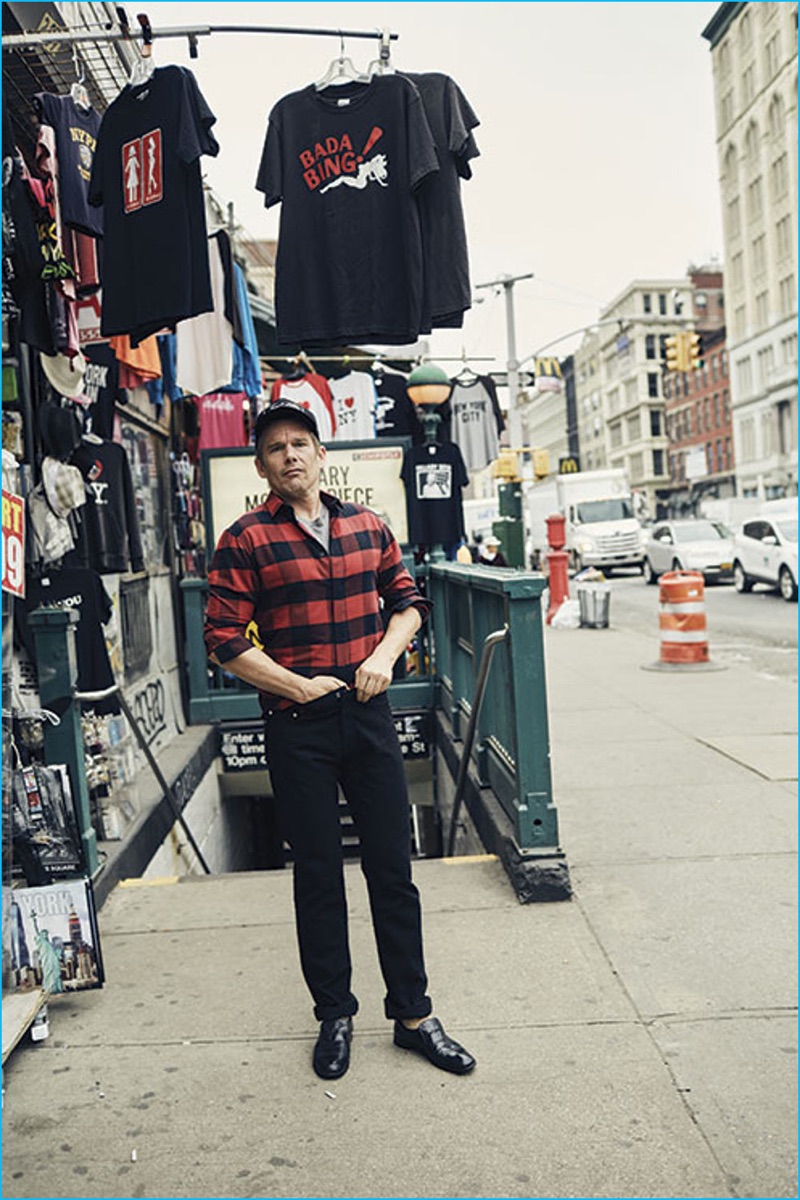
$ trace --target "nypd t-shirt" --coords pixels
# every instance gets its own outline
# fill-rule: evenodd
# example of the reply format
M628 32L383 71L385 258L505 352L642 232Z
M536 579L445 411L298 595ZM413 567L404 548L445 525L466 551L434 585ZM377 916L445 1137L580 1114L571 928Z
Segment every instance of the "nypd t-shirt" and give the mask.
M75 104L70 95L60 96L48 93L38 93L35 99L42 123L54 129L58 164L58 180L60 213L63 223L92 236L101 236L103 232L103 209L91 207L88 200L89 186L101 119L93 107L84 108Z

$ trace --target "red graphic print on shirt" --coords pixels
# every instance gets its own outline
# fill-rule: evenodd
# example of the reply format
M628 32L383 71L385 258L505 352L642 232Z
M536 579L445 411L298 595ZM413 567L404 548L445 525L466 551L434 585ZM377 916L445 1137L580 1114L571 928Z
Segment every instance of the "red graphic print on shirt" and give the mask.
M373 180L383 187L387 187L388 163L386 154L378 153L367 159L368 153L383 135L383 129L379 126L374 126L360 154L356 154L349 134L331 135L315 143L313 147L300 152L299 157L306 186L312 191L320 189L320 194L342 184L362 190Z
M162 151L161 130L156 129L138 138L125 143L122 149L124 211L129 213L163 199Z

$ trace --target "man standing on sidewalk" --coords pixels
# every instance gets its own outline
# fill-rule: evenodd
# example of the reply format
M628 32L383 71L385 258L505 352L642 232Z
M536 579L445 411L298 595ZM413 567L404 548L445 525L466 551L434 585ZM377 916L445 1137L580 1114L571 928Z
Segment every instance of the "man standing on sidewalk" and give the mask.
M337 787L340 783L357 825L380 963L386 987L385 1015L394 1021L394 1044L421 1053L440 1068L462 1075L473 1069L476 1060L446 1033L432 1011L423 959L419 897L411 878L409 812L403 761L386 693L397 661L431 607L403 566L399 546L387 526L371 511L320 491L320 469L325 457L314 415L294 402L280 401L263 410L255 424L256 470L271 488L265 504L244 515L222 534L211 564L205 639L210 658L258 689L266 723L268 764L279 815L294 854L294 900L301 965L321 1025L312 1060L318 1076L335 1079L348 1070L353 1017L359 1006L352 989ZM246 635L255 628L258 646ZM381 603L389 619L384 630Z

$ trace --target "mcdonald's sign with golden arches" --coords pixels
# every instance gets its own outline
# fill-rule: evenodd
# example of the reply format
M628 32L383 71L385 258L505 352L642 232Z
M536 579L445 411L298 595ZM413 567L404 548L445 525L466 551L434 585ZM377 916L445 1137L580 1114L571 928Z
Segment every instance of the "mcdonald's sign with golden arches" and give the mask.
M534 366L535 375L538 377L549 377L561 379L562 373L559 361L557 357L540 357L535 359Z

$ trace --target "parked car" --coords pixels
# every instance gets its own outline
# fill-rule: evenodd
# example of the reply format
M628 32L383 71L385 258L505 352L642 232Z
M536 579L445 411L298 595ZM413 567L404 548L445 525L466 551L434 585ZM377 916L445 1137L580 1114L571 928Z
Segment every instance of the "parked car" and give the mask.
M749 592L757 581L777 587L785 601L796 601L798 594L798 515L796 501L793 510L788 506L782 511L774 511L745 522L734 539L734 583L738 593Z
M643 573L647 584L655 584L662 573L672 570L694 570L702 573L706 581L729 580L733 577L733 534L722 522L702 519L684 519L658 522L650 530L644 549Z

